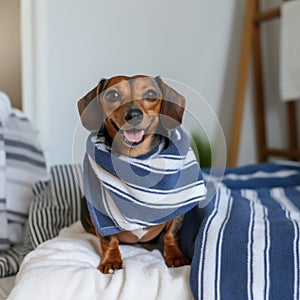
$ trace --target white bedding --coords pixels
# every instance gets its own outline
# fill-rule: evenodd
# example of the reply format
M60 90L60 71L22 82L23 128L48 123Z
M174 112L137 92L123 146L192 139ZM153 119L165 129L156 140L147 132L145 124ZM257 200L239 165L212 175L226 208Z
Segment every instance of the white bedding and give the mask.
M150 251L133 246L121 245L120 249L123 257L123 269L117 271L112 275L105 275L96 270L100 260L100 246L96 237L85 232L79 220L70 227L63 229L57 237L44 243L27 255L22 264L16 279L16 284L8 299L73 299L110 299L127 299L131 300L138 299L182 299L193 299L190 288L189 279L190 267L186 266L178 268L167 268L161 254L158 250Z

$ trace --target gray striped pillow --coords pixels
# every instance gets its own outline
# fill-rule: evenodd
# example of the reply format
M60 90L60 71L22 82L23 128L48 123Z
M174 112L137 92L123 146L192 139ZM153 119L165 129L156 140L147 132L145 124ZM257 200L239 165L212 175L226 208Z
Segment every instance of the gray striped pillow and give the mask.
M28 216L29 205L33 195L32 189L35 182L49 178L42 149L41 148L37 136L30 123L23 113L15 109L11 109L9 116L4 120L0 118L0 250L4 250L22 241L24 234L24 226Z
M80 165L58 165L52 167L50 171L51 175L50 181L46 182L40 182L35 185L34 192L35 195L30 207L28 223L31 242L34 248L38 246L39 244L56 236L63 227L69 226L80 218L81 189L82 185L82 174Z

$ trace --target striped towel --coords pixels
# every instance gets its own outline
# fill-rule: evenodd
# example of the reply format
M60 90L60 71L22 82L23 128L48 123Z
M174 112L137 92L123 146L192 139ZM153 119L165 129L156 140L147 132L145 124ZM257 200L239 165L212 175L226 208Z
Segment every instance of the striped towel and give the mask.
M8 249L12 245L20 243L23 238L24 225L27 219L30 202L33 195L32 188L35 182L39 180L45 180L48 176L43 152L39 144L36 134L32 128L30 122L22 112L16 109L12 109L9 102L0 97L0 193L0 250Z
M264 164L226 170L223 182L214 199L205 207L201 209L196 208L187 214L181 238L183 250L192 260L190 279L191 288L195 299L300 299L300 165ZM197 235L195 244L192 242Z
M99 233L104 236L116 233L125 230L133 230L162 223L188 211L205 199L206 190L200 168L194 154L189 145L189 139L180 127L172 133L168 143L164 142L148 155L137 158L131 158L111 153L105 144L104 138L91 134L87 141L87 151L84 161L84 189L91 215Z

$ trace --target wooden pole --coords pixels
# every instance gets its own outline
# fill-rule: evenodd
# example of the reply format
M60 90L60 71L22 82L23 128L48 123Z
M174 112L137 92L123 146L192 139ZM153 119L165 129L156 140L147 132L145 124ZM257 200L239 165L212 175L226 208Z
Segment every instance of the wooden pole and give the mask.
M239 61L239 67L237 77L237 83L235 97L234 108L232 120L231 137L230 135L228 158L227 165L230 167L236 166L238 158L238 154L240 139L240 135L242 124L244 107L245 99L245 94L248 76L250 56L251 54L251 48L253 32L253 18L255 14L255 0L248 0L246 5L246 9L244 25L242 40L241 53Z
M254 19L255 23L260 23L266 21L267 21L280 17L280 7L273 9L262 12L258 12L255 16Z
M261 46L261 42L260 23L254 23L253 39L253 61L254 83L254 115L256 135L257 160L261 163L267 161L266 148L266 138L265 115L264 97L263 84L262 59ZM255 9L258 13L259 9L259 0L254 0L256 3Z
M297 110L296 101L291 101L286 103L287 109L287 113L288 117L287 119L288 125L288 129L289 137L288 135L289 141L289 149L292 153L298 149L298 139L297 120ZM300 158L300 156L298 155L290 155L289 159L296 160Z

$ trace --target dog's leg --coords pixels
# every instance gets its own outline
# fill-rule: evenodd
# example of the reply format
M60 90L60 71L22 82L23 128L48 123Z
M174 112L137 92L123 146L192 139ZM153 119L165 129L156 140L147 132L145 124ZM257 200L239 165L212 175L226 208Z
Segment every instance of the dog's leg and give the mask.
M180 248L179 243L179 233L183 223L184 214L167 222L166 225L166 231L164 239L164 256L166 264L169 267L179 267L184 265L188 265L190 263L188 259L185 257Z
M98 235L102 252L102 256L100 264L98 268L101 272L105 274L112 273L116 270L122 268L122 261L121 254L119 248L119 242L116 236L113 235L109 236L101 237L103 236Z
M87 204L87 201L85 197L83 196L81 199L81 222L85 230L90 233L96 235L96 229L90 216Z
M97 231L92 219L89 213L85 197L81 198L81 221L83 226L87 232L94 234L98 237L100 244L102 252L102 256L101 261L98 268L101 272L106 274L108 273L112 273L116 270L121 268L122 264L122 260L121 255L119 249L119 243L117 237L113 235L104 237L100 236Z

